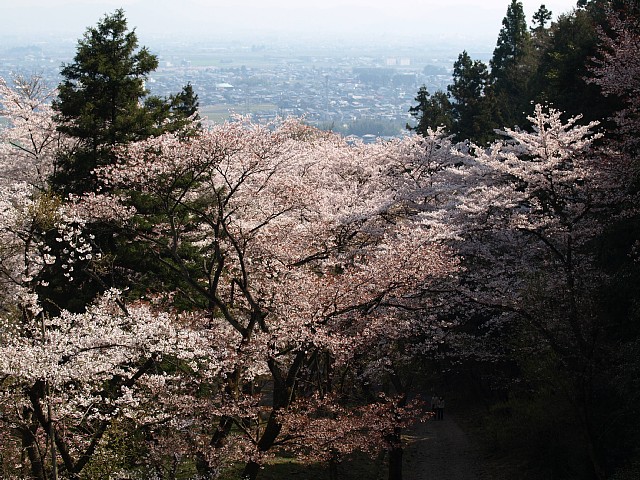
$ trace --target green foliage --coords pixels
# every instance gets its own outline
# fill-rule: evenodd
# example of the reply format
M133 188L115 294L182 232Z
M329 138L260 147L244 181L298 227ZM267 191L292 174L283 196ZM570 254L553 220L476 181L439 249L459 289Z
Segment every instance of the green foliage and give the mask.
M52 190L61 197L98 191L102 188L93 172L95 168L114 163L117 147L167 132L184 132L188 137L201 127L191 122L198 119L198 98L190 83L179 93L166 98L150 96L145 88L145 80L158 66L157 58L144 47L140 48L135 30L129 30L123 9L119 9L110 15L105 15L96 26L88 29L78 44L74 61L64 66L61 72L63 80L58 89L58 97L52 105L57 113L58 129L74 141L74 148L62 151L55 160L55 169L50 179ZM39 279L39 293L48 300L46 307L53 314L64 308L79 313L101 291L110 287L128 288L132 282L147 280L150 270L164 279L156 282L174 284L169 273L161 265L150 269L149 258L154 259L152 252L141 252L127 233L107 223L84 226L91 236L94 249L102 254L100 263L93 260L77 266L72 277L60 275L61 261L45 267ZM57 259L65 246L56 240L57 234L52 231L43 231L45 242ZM133 289L131 293L139 294L150 287Z
M610 11L625 12L628 14L636 15L640 14L640 5L637 0L578 0L577 6L585 11L600 24L604 24Z
M526 124L526 116L529 112L530 94L529 81L531 74L536 68L535 62L532 56L532 47L531 36L528 30L522 3L516 0L512 0L504 17L493 56L490 62L491 73L498 113L498 124L510 127L517 125L522 126Z
M592 57L596 55L598 43L596 25L591 15L586 11L579 10L571 14L561 16L551 27L547 42L540 56L537 69L532 75L532 100L539 102L547 102L570 115L583 114L585 121L600 120L608 117L616 107L611 98L605 98L600 95L599 87L587 83L586 79L589 75L588 66Z
M59 86L58 98L54 103L60 125L59 130L79 141L78 151L60 158L52 182L56 189L66 193L80 193L92 190L97 186L90 172L96 167L112 161L112 149L117 145L140 139L148 135L154 117L139 103L147 94L144 85L145 79L158 65L157 58L145 48L138 49L138 40L134 31L129 31L123 10L118 10L111 15L105 16L96 27L89 28L79 42L73 63L65 65L61 72L64 79Z
M533 16L533 21L534 25L531 29L533 33L544 31L546 28L547 23L551 21L552 17L552 12L546 8L546 7L543 3Z
M452 101L453 132L459 141L468 139L482 143L486 142L494 138L493 130L499 126L495 121L495 104L492 89L491 78L486 64L478 60L473 61L466 51L462 51L454 65L453 82L447 89Z
M96 453L81 473L80 480L87 480L101 478L111 478L125 471L132 471L139 461L142 452L137 447L142 445L139 438L134 442L134 437L140 436L130 429L125 420L120 422L114 422L110 429L106 433Z
M208 301L198 295L198 292L188 286L188 281L181 275L175 273L185 268L188 277L197 278L203 261L204 252L187 242L182 242L174 251L168 239L161 239L163 243L140 240L145 237L153 237L152 232L156 226L166 220L165 202L170 202L170 194L164 198L133 191L128 191L129 201L141 213L133 219L130 231L123 232L118 236L116 249L120 258L121 267L117 270L127 269L122 282L127 282L128 294L132 299L154 295L161 295L167 292L178 292L173 299L174 306L179 309L206 308ZM198 198L183 205L176 206L172 212L174 222L177 226L188 224L192 208L206 208L213 200L209 198ZM193 180L188 177L176 179L174 186L178 187L189 183ZM180 263L176 263L176 258L182 259Z
M437 115L437 121L447 125L447 119L451 118L451 130L459 141L467 139L481 144L495 139L494 128L510 127L527 125L526 117L530 112L532 103L550 104L570 116L583 115L583 123L595 120L605 123L621 108L620 101L612 96L603 97L598 86L587 81L591 74L589 69L599 52L598 29L607 30L607 8L624 11L628 15L637 15L638 3L627 0L593 0L583 2L583 7L561 16L551 24L551 13L543 3L532 17L532 26L528 28L521 0L510 0L488 69L481 61L473 61L464 50L454 64L453 81L448 88L449 107L443 98L430 97L426 91L419 91L416 100L417 104L409 112L416 117L418 124L415 128L418 132L425 128L421 122L430 122L433 115Z
M437 91L431 96L424 85L419 90L415 99L417 105L409 108L409 113L418 121L415 126L406 125L408 129L420 134L426 134L428 128L435 129L440 126L444 127L446 131L451 131L453 126L452 107L449 97L444 91Z
M145 85L145 80L158 66L158 59L144 47L138 49L138 40L135 31L129 31L123 9L119 9L110 15L106 15L95 27L89 28L79 42L73 62L64 66L61 72L63 80L58 89L58 97L53 105L60 123L59 130L77 141L78 148L59 156L51 183L57 192L79 194L97 189L97 185L92 173L93 168L113 162L113 147L169 131L175 131L186 125L186 118L196 114L198 105L197 98L191 85L187 85L182 92L167 99L149 97Z
M179 94L171 95L170 98L171 109L175 112L179 112L181 117L187 118L193 116L197 116L199 103L197 97L190 82L188 83Z
M507 12L502 22L502 27L498 35L497 44L490 62L491 70L492 74L497 81L501 81L507 71L517 65L528 52L528 46L530 38L522 3L517 0L512 0L507 10Z

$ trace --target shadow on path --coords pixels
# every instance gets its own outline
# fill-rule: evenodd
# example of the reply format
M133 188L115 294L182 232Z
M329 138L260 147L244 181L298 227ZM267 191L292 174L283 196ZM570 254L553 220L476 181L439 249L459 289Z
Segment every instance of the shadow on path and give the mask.
M481 457L477 449L471 442L465 433L458 425L450 414L445 414L444 420L440 421L431 420L427 422L417 424L406 430L404 437L406 444L404 456L403 475L404 480L483 480L488 478L483 470Z

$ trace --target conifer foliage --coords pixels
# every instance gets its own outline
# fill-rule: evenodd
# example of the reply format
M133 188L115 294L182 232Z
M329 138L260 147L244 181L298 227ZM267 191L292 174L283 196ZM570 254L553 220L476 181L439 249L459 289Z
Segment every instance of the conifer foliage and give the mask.
M528 82L534 66L525 60L531 56L531 36L528 29L522 1L512 0L504 17L490 64L492 81L498 108L499 125L524 125L526 114L528 110L530 98Z
M106 16L95 27L89 28L79 42L73 62L64 66L61 72L64 79L58 88L58 96L52 105L57 113L58 129L62 133L79 141L73 152L61 154L56 162L52 185L63 193L79 194L96 190L97 185L91 170L114 161L113 150L116 146L143 139L180 125L179 120L194 114L197 107L197 99L191 86L186 86L183 92L168 100L149 96L145 88L145 80L158 66L158 59L145 47L140 48L135 30L129 30L123 9ZM171 120L179 122L172 125Z

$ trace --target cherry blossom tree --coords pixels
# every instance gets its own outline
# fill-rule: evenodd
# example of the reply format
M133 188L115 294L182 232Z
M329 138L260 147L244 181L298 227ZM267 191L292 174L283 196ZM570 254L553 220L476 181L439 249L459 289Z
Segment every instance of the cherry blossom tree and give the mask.
M35 478L56 478L56 469L66 478L76 478L91 459L112 422L119 418L147 421L148 410L140 412L139 407L149 389L160 388L165 379L154 367L166 356L196 364L204 358L203 342L198 343L198 334L175 324L169 313L158 313L144 305L134 305L124 311L115 299L117 292L109 292L83 314L62 313L59 317L50 318L41 314L32 305L29 317L19 323L9 318L4 320L2 331L3 342L0 348L0 371L3 378L3 421L17 432L26 451L31 475ZM215 358L206 349L208 366Z
M412 171L413 177L397 175L397 167L411 155L425 162L429 155L424 145L417 147L415 138L397 142L351 146L338 136L322 133L292 120L262 127L242 120L216 127L186 142L171 134L130 145L120 153L121 163L101 169L99 175L111 191L121 192L120 201L137 211L127 222L144 251L180 280L174 299L180 297L201 316L203 325L228 329L225 349L234 360L228 364L225 383L211 398L207 422L216 424L208 444L219 447L231 439L231 426L240 429L247 448L244 477L256 478L262 457L288 437L282 434L285 418L295 411L296 399L332 393L338 372L346 372L354 361L353 352L372 344L372 337L387 335L390 342L417 333L409 321L397 331L394 324L395 314L417 302L415 294L428 283L455 270L450 252L439 243L446 228L415 206L424 203L425 192L409 184L420 184L418 167ZM260 402L243 392L262 378L269 378L269 403L262 415L255 411ZM379 354L387 355L380 341ZM427 321L414 315L413 322Z
M145 421L139 407L151 393L150 387L164 379L158 366L163 359L171 358L181 362L196 362L215 371L215 353L201 350L205 345L187 325L178 325L177 317L167 312L159 312L142 303L126 306L115 291L110 291L82 313L61 312L57 317L47 314L41 306L50 299L41 295L40 271L48 266L59 264L59 276L71 279L78 264L99 261L99 253L93 250L90 238L83 230L82 211L71 202L64 204L50 196L30 190L23 182L3 186L0 204L0 277L3 287L0 299L0 394L2 398L0 428L23 454L16 461L21 465L19 476L46 479L59 477L76 478L102 447L102 439L114 421L125 419ZM61 258L54 256L42 237L41 232L47 232L62 244ZM94 207L91 218L105 213Z
M603 28L599 28L600 49L598 57L594 59L595 65L590 69L594 76L588 80L600 86L605 96L614 96L622 99L625 105L614 118L619 128L621 147L637 157L638 147L637 131L640 124L640 102L638 93L640 89L640 62L636 53L640 47L640 35L638 34L640 19L637 5L632 2L624 2L625 8L618 11L609 10L607 16L609 25L607 31Z
M581 125L577 116L563 123L561 112L537 105L530 118L531 131L504 129L506 140L494 143L489 149L476 148L474 154L477 164L469 169L468 186L459 206L451 211L462 215L463 242L461 248L467 269L464 276L463 295L475 304L488 310L493 322L504 325L515 324L529 355L552 358L557 372L563 372L566 382L562 387L574 409L575 421L581 428L585 451L591 461L594 473L601 478L603 474L598 455L594 425L595 406L592 388L595 369L605 354L600 341L606 326L601 317L598 305L599 291L608 279L597 263L597 252L594 247L626 198L620 183L617 167L593 149L593 141L602 135L593 131L597 123Z
M410 417L407 402L410 379L402 379L398 373L427 348L432 336L447 326L431 312L437 305L423 294L458 268L454 256L442 241L451 236L440 211L451 200L442 192L447 171L456 169L466 154L456 150L441 129L391 142L352 146L340 137L318 131L293 120L260 126L241 119L200 133L193 138L173 132L120 148L119 163L95 171L106 191L61 198L14 183L7 186L0 233L5 241L2 260L7 306L16 299L21 310L7 313L2 367L6 397L24 409L7 418L25 434L21 437L32 475L44 479L58 474L76 476L92 462L115 422L142 422L155 443L148 445L150 456L181 452L194 458L203 473L211 473L221 458L247 460L244 477L255 478L264 459L277 447L286 446L302 455L321 458L333 441L332 460L360 446L369 452L381 447L399 451L400 430ZM108 221L123 238L122 247L138 255L117 267L130 290L120 297L104 286L94 305L78 305L72 313L59 306L48 281L73 283L78 274L101 278L109 264L86 226ZM12 363L12 351L28 360L46 349L55 365L69 366L79 376L60 379L30 372L28 362ZM25 137L16 121L5 137L35 160L56 156L24 150L25 138L46 138L46 122ZM155 376L167 355L189 365L190 374L174 379ZM301 443L304 422L310 432L324 424L326 442ZM393 391L381 401L367 385L384 383L392 378ZM161 343L158 336L174 340L175 349L148 346ZM193 363L195 358L208 360L207 368ZM151 409L161 412L155 417L143 414ZM359 405L350 418L348 405ZM201 337L206 339L207 350L200 349Z
M19 477L46 478L77 478L103 447L103 438L114 423L128 419L133 422L146 421L140 407L165 378L158 366L169 358L195 366L195 362L215 371L215 355L207 351L206 362L197 335L186 325L180 325L175 314L160 312L143 303L126 306L118 293L110 290L93 305L85 305L82 314L63 310L52 316L42 306L52 304L42 271L55 269L58 280L71 282L80 268L98 268L101 256L85 226L89 222L127 214L99 201L95 195L88 195L79 202L71 198L64 200L48 193L45 182L57 150L68 147L66 140L57 133L48 101L50 94L38 78L28 80L17 78L13 87L1 82L3 113L10 123L2 129L2 157L6 176L0 184L0 283L2 287L0 298L0 393L2 397L1 430L7 445L16 444ZM50 242L54 242L60 247L54 251Z
M35 182L42 188L46 178L52 173L54 156L65 140L58 131L50 101L55 97L55 90L48 88L41 77L35 76L29 78L16 76L11 83L0 77L0 112L9 124L0 129L0 158L3 172L2 177L5 182L17 180Z

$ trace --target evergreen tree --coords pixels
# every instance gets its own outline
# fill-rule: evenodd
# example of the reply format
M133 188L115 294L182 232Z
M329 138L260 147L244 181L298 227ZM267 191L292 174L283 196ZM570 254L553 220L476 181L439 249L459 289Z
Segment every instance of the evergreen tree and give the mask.
M531 44L532 44L530 56L536 70L540 61L541 54L548 48L550 41L550 37L552 13L543 3L533 16L532 19L532 26L530 27L531 37ZM534 85L529 82L529 90L531 96L535 95Z
M527 25L522 3L517 0L512 0L507 10L490 63L492 77L495 84L495 93L500 114L499 123L506 126L521 125L526 124L526 116L528 112L530 99L528 81L531 74L535 69L535 64L531 64L531 37Z
M186 135L191 135L196 130L200 129L201 125L199 121L198 108L199 104L197 95L194 91L192 85L188 83L179 94L172 94L167 98L162 98L154 96L147 97L144 102L144 109L146 113L149 129L145 132L145 136L156 136L168 132L177 132L187 128Z
M547 23L551 21L552 16L552 12L546 8L546 7L543 3L538 10L533 16L534 27L531 29L533 34L545 30Z
M578 0L577 5L578 8L586 10L596 19L601 26L606 20L610 12L614 11L619 12L623 11L629 14L636 15L640 12L640 5L637 0Z
M75 140L75 148L56 157L54 172L50 179L53 191L63 197L68 194L80 195L98 190L102 187L92 171L98 167L114 163L116 147L170 131L177 131L191 124L189 119L197 115L198 100L190 84L181 93L165 98L150 96L145 88L145 81L158 65L157 58L145 48L139 48L135 30L129 30L123 9L101 18L96 27L88 28L78 45L73 62L62 67L63 80L58 89L58 97L53 103L60 131ZM131 242L122 231L115 231L112 224L98 222L83 226L91 237L94 248L102 254L102 263L88 262L78 265L72 280L59 276L59 265L45 266L40 276L43 297L50 299L46 307L54 314L63 308L79 313L100 292L107 288L128 286L130 282L121 272L147 269L140 252L132 251ZM56 235L49 235L45 241L53 253L66 247L56 240Z
M198 108L199 104L197 96L194 91L191 83L188 83L179 94L171 95L170 97L172 110L181 114L182 117L190 117L195 115L198 119Z
M187 83L179 94L169 96L170 109L173 120L171 127L175 131L183 128L187 125L192 125L191 121L195 121L195 129L201 129L200 117L198 113L199 104L198 97L195 93L191 83Z
M560 16L551 27L546 45L540 56L538 68L532 73L530 82L535 102L549 102L568 115L583 115L583 121L603 120L611 116L619 105L611 98L601 97L599 87L586 81L591 75L589 67L598 50L598 23L589 10L578 10L570 14Z
M63 193L81 193L94 190L97 186L91 172L96 167L111 163L113 150L115 146L142 139L158 132L158 128L167 118L169 109L164 100L147 96L145 81L148 75L158 67L158 59L145 48L138 48L138 41L135 31L129 31L123 9L119 9L110 15L106 15L95 27L89 28L79 42L73 62L64 66L61 73L64 78L58 89L59 95L54 105L60 125L59 130L78 141L78 148L69 154L58 158L52 181L53 189Z
M448 87L448 92L452 100L453 132L459 140L470 140L483 143L493 138L493 130L498 126L495 122L494 102L490 77L487 65L478 60L473 61L466 51L462 51L454 65L453 82Z
M490 64L493 76L498 79L509 69L518 63L527 52L528 43L530 38L522 3L517 0L512 0L502 21L502 25Z
M408 129L424 135L430 127L434 129L442 125L447 131L451 131L453 126L453 120L452 107L448 94L442 91L437 91L431 96L424 84L419 90L415 100L418 104L409 108L409 113L418 121L417 125L413 126L407 125Z

